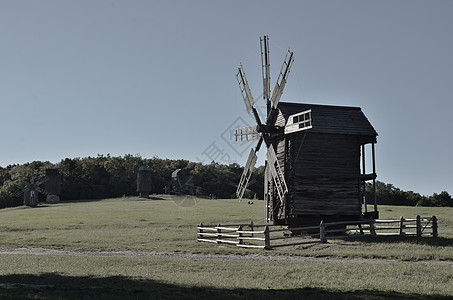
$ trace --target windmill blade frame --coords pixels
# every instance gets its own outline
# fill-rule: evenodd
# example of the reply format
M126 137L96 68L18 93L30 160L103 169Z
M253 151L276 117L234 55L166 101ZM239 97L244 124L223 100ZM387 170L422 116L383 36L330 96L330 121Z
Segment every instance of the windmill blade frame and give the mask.
M257 160L256 149L251 148L251 150L246 164L236 191L236 195L239 199L241 201L246 190Z
M264 36L260 39L261 63L263 86L263 97L266 101L267 109L266 124L262 125L260 118L254 106L254 100L241 62L236 77L248 114L252 111L258 126L239 128L235 129L235 142L238 143L256 140L259 133L261 133L259 141L256 149L251 149L250 153L239 183L236 194L241 201L255 166L257 159L257 153L263 141L264 141L268 150L266 154L269 166L268 166L270 177L272 177L276 187L279 200L283 203L285 195L289 192L282 169L279 164L272 143L272 135L274 131L281 131L273 125L278 112L277 106L283 93L294 59L293 53L288 48L271 98L270 79L269 41L268 36Z
M241 143L254 141L260 139L260 136L256 126L250 126L248 127L236 128L234 129L235 143Z
M47 182L49 179L48 177L45 177L41 179L34 183L35 186L39 186Z
M277 192L280 202L283 203L285 195L288 193L288 188L285 180L284 175L280 166L274 149L271 143L268 147L268 151L266 155L268 161L268 165L270 173L273 179Z
M238 74L237 72L236 77L241 93L241 95L243 99L246 106L248 114L252 109L254 104L254 100L252 96L250 88L248 84L242 64L241 63L238 69Z
M36 191L42 194L47 196L51 194L50 193L44 189L41 188L37 186L33 189Z
M262 71L263 83L263 99L269 100L270 98L270 68L269 51L270 53L269 46L269 41L268 36L263 36L265 37L260 38L261 58Z
M286 84L290 71L292 65L294 61L294 57L293 52L288 49L283 63L273 91L272 98L271 98L274 108L277 108L277 106L283 93L284 88Z

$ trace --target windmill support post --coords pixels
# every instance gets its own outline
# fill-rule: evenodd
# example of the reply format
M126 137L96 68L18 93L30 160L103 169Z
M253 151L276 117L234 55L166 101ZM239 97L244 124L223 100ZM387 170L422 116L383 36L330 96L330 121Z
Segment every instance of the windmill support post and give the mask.
M378 212L377 205L376 185L376 176L374 176L373 179L372 184L373 190L374 206L374 210L376 213ZM376 174L376 170L375 155L375 143L372 143L372 160L373 174ZM378 216L376 215L375 217L377 218Z
M366 182L364 179L362 183L363 185L363 195L364 211L366 215L368 212L367 206L368 206L366 194ZM366 166L365 151L365 146L363 143L362 148L362 174L365 178L366 173L365 166Z

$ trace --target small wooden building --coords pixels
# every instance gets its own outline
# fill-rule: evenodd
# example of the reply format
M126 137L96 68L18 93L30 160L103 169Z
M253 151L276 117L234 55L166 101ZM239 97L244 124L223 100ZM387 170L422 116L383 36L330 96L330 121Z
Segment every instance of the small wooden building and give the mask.
M272 177L266 171L265 178L265 193L267 220L272 221L276 224L287 224L308 225L319 224L320 220L327 222L334 221L357 220L378 216L375 195L370 200L365 197L365 181L371 181L374 190L376 177L374 147L377 140L377 133L360 108L326 105L291 103L279 102L278 107L278 115L274 125L284 127L290 116L303 111L311 110L311 129L288 134L272 135L272 143L276 151L278 162L283 170L288 189L284 202L280 200L273 185ZM366 166L370 166L370 173L366 173ZM365 145L371 145L371 149L366 150ZM370 157L365 157L365 153L371 153Z

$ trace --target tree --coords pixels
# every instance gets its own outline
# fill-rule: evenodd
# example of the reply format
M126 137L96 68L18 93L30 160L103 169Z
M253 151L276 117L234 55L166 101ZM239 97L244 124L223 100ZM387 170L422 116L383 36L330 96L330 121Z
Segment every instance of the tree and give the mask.
M453 206L453 202L452 198L447 191L442 191L440 194L434 193L429 199L432 205L431 206L439 207L450 206L450 207Z
M191 178L195 187L195 195L200 196L217 195L217 198L234 198L237 186L244 168L236 163L225 165L214 162L205 165L201 163L181 159L177 160L163 159L156 156L150 159L144 159L139 155L129 155L113 157L108 154L95 157L77 158L67 158L62 160L56 165L46 162L35 161L21 165L10 165L5 168L0 167L0 207L21 205L23 201L22 197L13 196L23 188L23 180L29 179L32 169L36 178L44 177L46 168L58 168L63 178L63 185L60 197L63 200L98 199L126 195L136 195L136 181L138 169L144 165L148 165L151 169L154 193L163 193L171 181L171 175L177 169L182 169L185 179ZM391 184L376 181L376 193L378 204L398 205L443 206L453 206L453 199L446 191L426 197L412 191L405 192ZM256 168L244 197L253 199L255 195L263 200L264 178L265 166L261 166ZM372 192L372 184L366 183L366 191L369 197Z

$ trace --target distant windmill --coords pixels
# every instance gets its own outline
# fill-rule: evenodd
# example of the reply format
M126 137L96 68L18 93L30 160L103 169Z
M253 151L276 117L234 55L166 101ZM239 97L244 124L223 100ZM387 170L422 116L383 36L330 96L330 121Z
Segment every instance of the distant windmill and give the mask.
M187 194L194 195L194 191L195 187L193 180L193 176L189 175L187 170L177 169L171 175L172 178L170 183L171 191L177 195L183 194Z
M152 190L153 185L152 182L152 174L150 169L149 166L145 165L139 168L137 175L137 191L139 194L139 198L149 198L149 195Z
M37 180L35 178L33 168L31 171L31 175L28 181L24 179L23 184L25 185L24 189L16 194L18 195L23 194L24 200L24 205L34 207L38 205L39 193L46 195L46 202L54 203L59 201L61 199L59 197L61 189L61 177L57 169L46 169L46 176ZM44 183L45 188L41 188Z
M31 170L31 176L29 180L23 182L25 186L24 190L22 191L24 199L24 205L32 207L34 207L38 205L38 194L39 192L46 195L47 196L48 192L43 189L40 186L45 183L48 179L49 178L45 177L41 179L36 181L35 179L34 172L35 171Z

